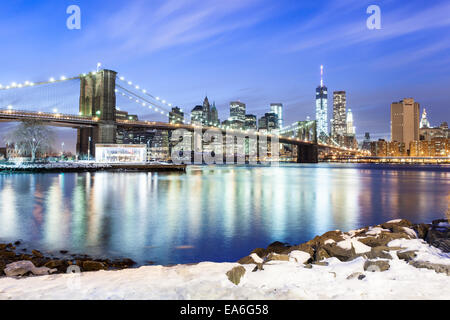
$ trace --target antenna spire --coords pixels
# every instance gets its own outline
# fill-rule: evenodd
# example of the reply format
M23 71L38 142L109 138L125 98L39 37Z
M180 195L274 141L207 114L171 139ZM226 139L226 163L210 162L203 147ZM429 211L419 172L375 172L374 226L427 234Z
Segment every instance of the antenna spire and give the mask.
M320 84L322 88L323 86L323 80L324 68L322 64L321 66L321 81Z

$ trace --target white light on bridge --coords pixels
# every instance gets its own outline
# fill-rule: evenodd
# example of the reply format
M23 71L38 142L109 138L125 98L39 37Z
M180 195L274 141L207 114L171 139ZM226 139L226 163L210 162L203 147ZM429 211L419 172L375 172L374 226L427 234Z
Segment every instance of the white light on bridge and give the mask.
M119 78L121 81L124 81L125 79L123 76Z
M12 105L8 105L7 109L10 110L14 109L13 108Z
M53 108L53 112L56 113L59 111L55 108L54 110Z
M54 78L50 78L49 80L50 82L54 82L56 80Z
M61 76L61 80L63 81L67 79L66 78L65 76Z

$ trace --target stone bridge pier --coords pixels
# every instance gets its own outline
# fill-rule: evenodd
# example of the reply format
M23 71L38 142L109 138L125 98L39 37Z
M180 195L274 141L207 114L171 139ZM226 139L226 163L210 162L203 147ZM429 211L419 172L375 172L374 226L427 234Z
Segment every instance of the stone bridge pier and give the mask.
M81 156L86 156L89 152L91 156L95 156L95 144L100 143L112 144L116 143L116 133L117 129L116 120L116 104L115 85L117 72L110 70L100 70L98 72L80 76L80 92L79 111L81 115L96 117L99 119L98 126L79 128L77 134L77 153Z

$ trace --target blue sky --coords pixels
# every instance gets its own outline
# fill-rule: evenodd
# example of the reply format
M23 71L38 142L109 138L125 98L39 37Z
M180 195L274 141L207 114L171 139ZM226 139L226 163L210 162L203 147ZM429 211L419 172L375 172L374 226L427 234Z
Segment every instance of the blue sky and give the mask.
M376 138L389 138L389 103L413 96L427 110L432 126L449 120L450 82L450 7L449 1L366 1L362 0L332 1L202 0L164 0L92 1L16 0L0 2L0 37L2 42L0 83L36 81L62 75L71 76L94 69L97 62L102 62L104 67L115 70L148 91L188 110L201 103L205 95L218 106L220 119L225 120L229 115L228 102L238 99L246 103L248 112L260 115L267 111L271 102L282 102L285 106L285 122L289 123L314 115L315 88L320 83L319 68L322 63L325 67L325 83L330 91L347 90L348 107L353 110L358 136L368 131ZM82 30L67 30L66 25L66 8L73 3L81 7ZM382 30L369 30L366 26L367 6L375 4L381 7ZM66 131L59 138L69 140L66 145L73 147L75 136ZM9 131L10 125L1 124L1 132ZM158 120L156 116L144 112L143 117ZM332 111L332 99L329 100L329 117Z

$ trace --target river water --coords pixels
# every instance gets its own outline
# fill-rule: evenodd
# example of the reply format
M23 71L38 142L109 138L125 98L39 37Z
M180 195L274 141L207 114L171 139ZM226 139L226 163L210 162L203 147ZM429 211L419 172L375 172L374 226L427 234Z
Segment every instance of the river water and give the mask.
M300 165L294 164L276 167L220 166L191 166L186 173L132 173L0 174L0 242L21 240L29 247L52 253L61 250L103 257L129 257L141 264L152 262L159 264L189 263L203 261L235 261L258 247L264 247L275 241L299 244L327 231L339 229L345 231L398 218L405 218L415 222L425 222L444 217L449 209L450 193L450 166L403 166L339 164Z

